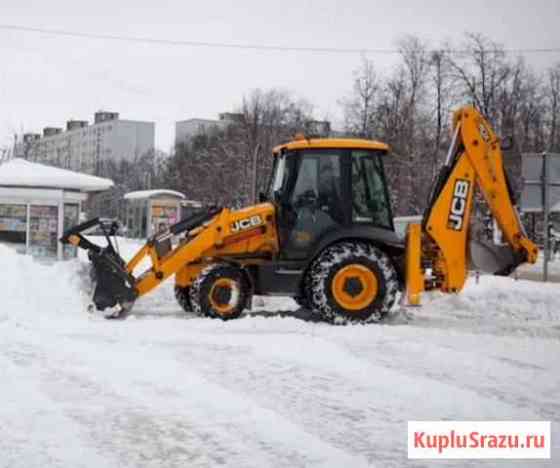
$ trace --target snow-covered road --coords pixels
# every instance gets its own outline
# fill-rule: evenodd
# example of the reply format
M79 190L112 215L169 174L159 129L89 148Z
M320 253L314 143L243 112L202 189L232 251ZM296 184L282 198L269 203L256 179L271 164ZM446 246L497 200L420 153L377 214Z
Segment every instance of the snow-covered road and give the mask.
M0 305L0 467L188 467L225 465L233 467L356 466L400 467L405 466L559 466L560 447L560 287L503 278L482 277L479 286L472 281L460 297L427 296L424 307L395 313L382 325L335 327L294 318L294 303L286 299L268 300L249 316L228 323L186 315L175 305L171 283L138 302L132 317L123 321L107 321L84 313L87 298L83 292L84 270L79 261L51 266L39 265L0 246L2 301ZM552 420L552 461L431 462L406 460L406 421L427 419Z

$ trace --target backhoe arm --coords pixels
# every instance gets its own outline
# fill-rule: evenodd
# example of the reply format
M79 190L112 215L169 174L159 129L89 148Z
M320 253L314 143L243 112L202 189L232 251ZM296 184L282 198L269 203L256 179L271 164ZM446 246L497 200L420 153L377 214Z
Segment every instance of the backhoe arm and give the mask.
M410 225L407 237L407 291L409 304L418 304L422 290L439 289L445 292L459 292L466 282L469 255L484 260L490 273L497 274L507 274L524 262L535 263L539 249L527 237L515 208L503 164L500 141L489 124L473 106L466 106L455 112L453 119L454 135L445 163L440 172L421 225ZM507 248L485 245L470 238L470 225L475 187L480 191L503 234ZM432 269L429 279L425 274L426 267Z

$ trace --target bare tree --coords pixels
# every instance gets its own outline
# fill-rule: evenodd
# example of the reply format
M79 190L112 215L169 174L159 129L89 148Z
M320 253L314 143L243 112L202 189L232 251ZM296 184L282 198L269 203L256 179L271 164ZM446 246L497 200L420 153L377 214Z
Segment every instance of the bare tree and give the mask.
M496 121L496 103L499 91L510 75L511 69L502 46L481 34L468 33L463 47L466 51L458 56L449 56L449 62L455 73L457 80L465 86L465 94L483 113L494 125Z
M558 139L558 115L560 112L560 62L548 70L548 80L546 93L548 94L550 118L550 124L548 146L550 151L560 151L560 143Z
M244 194L248 202L252 191L250 185L251 179L250 175L254 157L257 156L256 169L258 188L262 190L268 179L272 164L271 155L273 146L290 139L299 131L304 131L312 120L312 107L310 103L302 99L297 99L290 92L274 89L264 91L257 88L244 97L240 110L241 118L239 122L239 128L243 136L243 147L238 149L243 158L244 172Z
M273 89L251 91L243 100L233 119L226 128L206 132L197 136L188 144L177 146L174 155L167 161L164 179L168 186L184 192L189 197L207 203L215 203L226 206L242 206L252 202L253 188L251 184L252 178L253 162L256 163L258 189L262 190L268 181L271 168L271 156L273 146L292 138L297 131L304 130L311 118L311 106L305 101L296 99L288 92Z
M447 47L441 47L440 49L432 51L430 55L429 82L428 93L432 103L430 112L433 116L433 122L431 125L433 154L431 158L432 170L432 179L436 176L445 154L445 151L449 143L449 126L451 111L451 107L455 104L457 91L452 75L449 63Z
M436 166L438 154L440 149L441 140L443 125L443 74L442 70L443 58L443 52L439 51L433 52L431 61L432 67L432 77L435 88L435 99L436 121L436 126L434 154L434 166Z
M401 136L402 140L399 145L402 149L401 159L404 164L404 183L406 206L407 213L415 214L423 211L426 197L425 188L429 183L432 176L432 171L426 161L430 159L429 130L428 132L429 122L426 86L427 78L429 74L429 53L426 45L418 37L408 35L399 41L399 50L402 62L401 72L405 78L405 86L406 96L402 119L404 123L404 131Z
M351 134L365 138L372 138L375 124L374 119L376 108L376 95L379 89L379 85L373 63L370 59L363 57L361 65L358 69L354 71L354 79L352 91L350 95L340 101L343 107L346 131Z
M410 132L414 132L414 127L417 108L423 97L422 92L426 82L427 70L429 66L429 60L427 46L421 42L419 38L408 35L399 41L399 52L401 56L403 64L403 70L407 77L408 97L409 122Z

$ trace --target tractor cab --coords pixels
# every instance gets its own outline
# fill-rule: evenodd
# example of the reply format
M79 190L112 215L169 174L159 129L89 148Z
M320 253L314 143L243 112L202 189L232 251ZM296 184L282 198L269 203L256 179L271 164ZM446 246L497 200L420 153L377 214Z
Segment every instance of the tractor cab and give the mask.
M374 141L354 139L309 139L301 138L274 148L274 165L267 198L273 201L277 208L282 258L288 260L304 260L317 248L339 237L362 237L363 230L368 229L370 233L381 232L381 237L388 237L393 243L394 231L393 220L383 165L383 156L388 153L389 147L385 144Z

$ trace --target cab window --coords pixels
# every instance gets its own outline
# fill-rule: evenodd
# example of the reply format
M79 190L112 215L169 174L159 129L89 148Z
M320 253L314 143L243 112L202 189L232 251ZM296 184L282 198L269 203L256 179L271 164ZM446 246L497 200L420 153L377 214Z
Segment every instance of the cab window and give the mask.
M388 199L383 170L382 163L378 154L368 151L352 151L352 220L356 223L371 223L378 226L392 229L391 211Z
M340 158L338 152L332 151L324 152L310 151L303 154L292 195L292 205L296 208L311 207L324 213L338 223L342 223L344 218L344 209L342 193Z
M269 187L268 195L270 200L274 200L275 192L281 191L285 182L286 176L286 154L281 154L275 157L274 162L272 176Z

